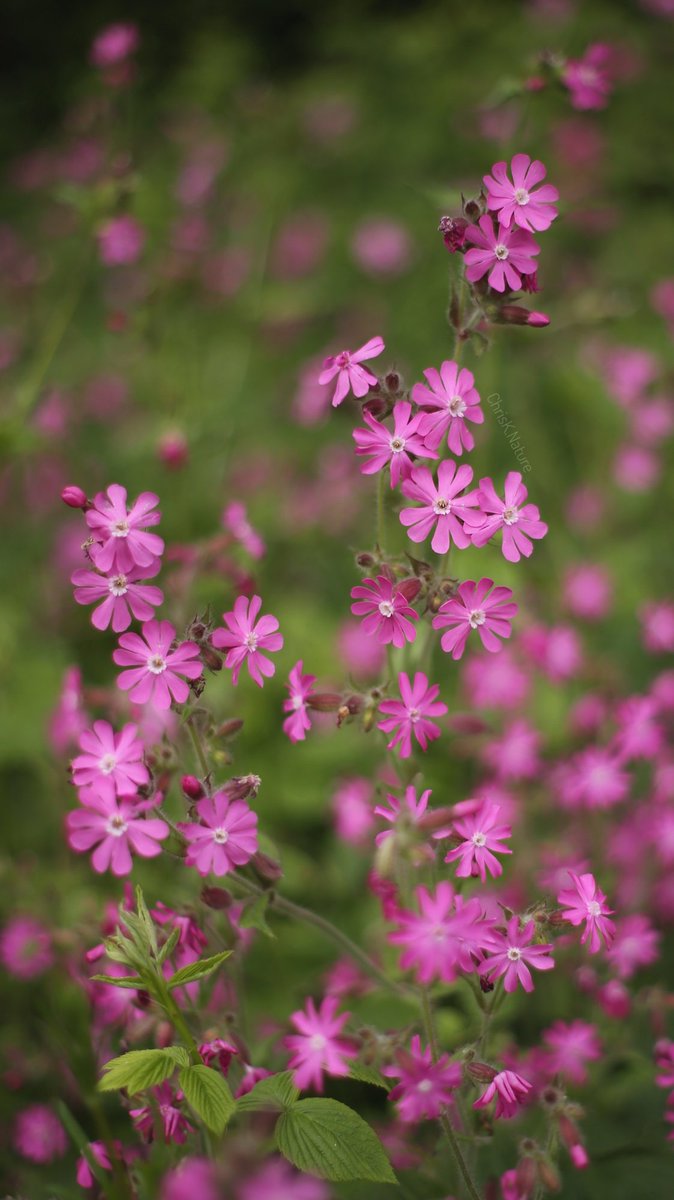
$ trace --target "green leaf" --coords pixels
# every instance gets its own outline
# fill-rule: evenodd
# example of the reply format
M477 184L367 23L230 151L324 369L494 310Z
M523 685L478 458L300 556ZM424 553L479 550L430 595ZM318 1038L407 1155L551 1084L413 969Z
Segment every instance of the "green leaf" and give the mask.
M177 1066L186 1066L189 1062L189 1055L184 1048L177 1046L161 1049L130 1051L106 1063L103 1068L105 1073L97 1086L100 1091L109 1091L124 1088L133 1094L159 1084L172 1075Z
M290 1108L295 1102L299 1096L299 1090L294 1086L292 1072L286 1071L262 1079L257 1082L250 1092L240 1097L237 1101L237 1110L242 1111L276 1110Z
M279 1118L275 1131L276 1145L281 1152L297 1169L337 1182L357 1179L375 1182L397 1183L396 1179L382 1145L372 1129L356 1112L339 1102L329 1099L306 1099L297 1102Z
M243 928L255 928L269 938L275 939L276 936L266 920L266 914L269 903L269 895L264 893L252 903L246 906L241 915L238 922L239 926Z
M172 953L176 946L180 938L181 931L179 927L174 927L171 932L166 942L159 951L157 957L157 961L158 965L162 966Z
M168 981L168 986L171 990L180 986L197 981L209 975L230 956L232 952L228 950L207 958L191 963L177 971Z
M66 1104L59 1100L56 1104L56 1108L63 1124L76 1147L89 1166L95 1179L104 1190L106 1183L106 1175L91 1151L89 1139Z
M121 988L134 989L144 988L143 980L138 976L133 976L119 977L103 974L91 976L94 981L110 984Z
M204 1065L192 1065L182 1068L179 1077L180 1085L190 1106L209 1129L216 1134L220 1135L237 1107L230 1089L224 1077L216 1071Z
M360 1062L352 1062L350 1066L349 1074L352 1079L379 1087L389 1092L391 1086L376 1067Z

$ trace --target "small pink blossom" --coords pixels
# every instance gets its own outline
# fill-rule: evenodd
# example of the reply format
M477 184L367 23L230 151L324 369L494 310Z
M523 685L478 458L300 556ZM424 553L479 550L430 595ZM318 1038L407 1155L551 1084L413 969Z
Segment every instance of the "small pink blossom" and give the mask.
M331 1192L327 1184L321 1179L297 1171L287 1162L278 1155L269 1159L251 1176L242 1183L237 1191L237 1200L330 1200ZM184 1200L193 1200L193 1193L189 1196L185 1194ZM199 1193L198 1200L203 1200Z
M71 581L75 588L74 595L75 601L82 605L97 604L91 616L91 625L100 630L106 630L110 625L115 633L124 632L131 624L132 618L142 622L152 619L154 615L153 609L162 604L164 596L160 588L151 585L141 584L139 580L155 576L160 568L159 559L145 568L133 568L127 573L113 569L104 575L91 570L79 569L72 574Z
M246 506L242 502L233 501L224 510L222 516L222 525L244 548L256 561L265 555L265 543L258 533L252 527L247 516Z
M438 700L439 685L430 685L425 673L416 672L413 684L406 673L401 672L398 677L401 700L385 700L380 703L379 710L386 718L378 723L378 728L394 735L388 745L388 749L399 747L401 758L409 758L412 752L412 735L424 752L429 742L440 737L440 727L431 719L447 714L447 705Z
M554 204L560 198L557 189L548 184L536 187L545 178L546 169L540 160L532 161L528 155L520 153L514 156L511 162L512 182L508 175L508 165L504 160L493 165L491 175L485 176L483 181L487 192L487 207L498 214L498 218L503 227L509 227L512 221L525 230L541 232L548 229L558 214Z
M528 493L522 481L521 472L508 472L505 481L503 501L497 494L490 478L482 478L477 493L478 511L469 513L468 518L473 545L483 547L498 530L502 530L502 553L509 562L518 562L522 554L528 558L533 550L531 539L542 539L548 532L548 526L541 521L537 506L525 503Z
M502 841L511 837L512 833L510 826L504 823L498 824L501 808L498 804L485 803L477 812L464 819L453 822L452 831L464 839L461 844L447 853L444 862L459 862L456 872L457 877L468 877L476 874L485 883L487 871L493 878L502 875L503 867L494 855L513 853Z
M136 737L137 727L133 724L127 724L117 735L108 721L96 720L91 729L82 733L78 742L83 753L74 758L71 765L73 781L77 788L90 788L106 800L119 796L133 796L141 786L149 781L149 772L143 761L144 751L143 743Z
M0 961L8 973L19 980L27 981L38 977L51 967L54 961L51 937L47 929L41 923L29 916L17 915L10 918L0 934Z
M143 815L144 807L126 798L113 799L100 796L92 792L87 796L86 805L69 813L67 817L68 840L70 847L78 853L85 852L95 847L91 862L95 872L100 873L110 870L116 876L128 875L132 867L131 851L145 858L155 857L161 853L160 843L169 835L169 826L160 818L148 818Z
M213 1162L205 1158L188 1156L183 1159L163 1176L158 1200L221 1200L222 1194L218 1185L216 1168Z
M85 1156L81 1155L78 1160L76 1170L76 1181L80 1187L87 1189L92 1187L97 1183L89 1162ZM108 1152L103 1142L93 1142L88 1144L87 1148L97 1165L105 1171L111 1170L111 1164ZM121 1146L120 1142L115 1142L113 1147L121 1154Z
M426 985L436 979L449 983L455 980L459 971L470 972L474 969L474 956L491 943L490 923L485 922L479 900L472 898L464 902L461 897L456 897L452 885L443 880L432 894L424 887L416 888L416 897L419 911L398 910L394 917L397 928L387 936L392 944L404 947L400 960L401 970L413 970L419 983Z
M647 916L640 914L632 914L615 923L615 940L606 953L612 968L623 981L629 979L642 967L649 966L658 959L661 934L653 928Z
M96 568L104 573L117 572L129 573L135 568L152 568L164 549L164 541L157 535L146 531L148 526L155 526L161 521L160 512L154 511L160 500L153 492L142 493L127 510L127 490L118 484L111 484L105 493L96 494L90 509L86 514L86 520L95 540L102 544L91 547L90 554Z
M436 451L446 434L448 447L451 453L460 456L465 448L468 452L474 448L474 437L465 422L469 421L478 424L483 424L484 415L480 406L480 397L474 386L474 374L452 361L443 361L439 371L432 367L424 371L427 384L415 384L412 390L412 398L419 407L426 410L421 416L421 433L430 447Z
M411 256L411 244L409 235L404 226L388 218L374 218L364 222L356 228L350 243L351 252L355 260L363 270L370 274L390 277L400 274L409 264Z
M355 601L350 608L354 615L363 617L362 627L365 633L375 637L383 644L391 643L398 649L415 640L416 632L414 624L418 619L418 615L408 602L410 591L418 592L419 586L417 580L411 580L407 583L397 584L386 575L382 574L375 579L367 578L351 590L351 598Z
M626 797L630 786L630 777L611 747L590 746L562 765L562 769L556 774L555 781L563 805L568 808L602 809L612 807Z
M332 805L336 834L345 842L355 845L362 845L367 842L374 823L373 802L373 786L370 780L359 777L343 780L333 794Z
M642 630L642 639L647 650L653 654L668 653L674 652L674 604L667 601L659 601L644 605L639 614Z
M549 952L552 948L551 944L534 944L535 921L528 921L521 930L519 916L514 916L507 922L506 933L493 932L493 947L479 969L479 973L493 983L503 975L505 991L509 993L516 991L519 982L527 993L533 991L534 986L529 966L542 970L554 969L554 961Z
M64 1128L50 1107L42 1104L35 1104L24 1109L18 1114L14 1128L13 1141L14 1147L22 1157L38 1164L48 1164L64 1156L68 1147L68 1141Z
M176 633L174 626L169 622L152 620L142 625L142 636L135 633L124 633L119 640L119 648L113 652L113 659L116 664L125 668L118 677L117 684L123 691L129 691L130 700L137 704L153 703L159 709L170 709L172 700L181 705L188 699L189 687L185 679L193 680L201 676L203 668L199 659L200 649L195 642L183 642L171 649Z
M100 259L105 266L118 266L134 263L139 258L145 243L145 230L133 216L126 214L109 219L97 232Z
M498 779L529 779L536 775L540 767L539 748L541 738L539 732L522 717L508 723L502 732L501 736L492 740L484 747L483 754L484 761L491 767Z
M162 1129L164 1144L184 1144L187 1134L195 1131L182 1111L170 1083L165 1082L149 1090L153 1101L140 1108L131 1109L129 1113L136 1129L146 1142L154 1142L157 1126Z
M368 459L361 464L361 472L366 475L377 473L389 465L391 487L397 486L400 481L409 477L413 464L412 456L427 458L437 457L434 451L430 450L421 432L422 418L419 414L412 415L412 407L406 400L395 404L392 414L394 423L392 430L365 410L362 416L367 428L357 428L353 432L357 455Z
M512 1071L506 1070L496 1074L478 1100L474 1102L473 1107L478 1108L487 1107L496 1096L495 1118L509 1119L516 1115L518 1109L532 1088L531 1084L521 1076Z
M467 581L459 585L455 596L444 602L432 622L434 629L448 631L441 636L441 648L456 660L462 657L470 631L476 630L485 649L491 653L501 650L501 639L509 638L511 633L511 622L518 610L518 605L512 601L512 591L505 587L494 587L491 579L483 578L479 582Z
M426 812L431 794L431 789L425 789L418 798L414 785L410 785L405 790L404 801L388 792L386 799L389 803L389 807L382 805L375 806L374 813L389 822L392 827L377 834L375 841L378 846L393 836L398 831L406 831L417 826Z
M292 1053L289 1063L295 1085L300 1091L312 1087L318 1092L323 1092L323 1072L333 1076L344 1076L349 1074L347 1060L356 1055L356 1046L339 1036L350 1015L347 1011L337 1016L338 999L328 995L317 1009L312 998L307 999L306 1009L294 1012L290 1018L292 1024L299 1033L285 1037L284 1044Z
M311 722L308 714L307 701L312 692L316 676L302 673L303 663L300 659L290 671L287 685L289 693L288 697L283 703L283 711L290 714L283 722L283 730L292 742L305 741L306 734L311 727Z
M119 64L128 58L137 50L140 41L138 27L130 22L119 22L106 27L97 35L92 44L89 57L91 64L99 68L105 68Z
M248 862L257 850L257 816L244 800L230 798L225 791L220 791L197 802L195 809L201 823L179 823L179 827L189 843L185 860L187 865L196 867L200 875L205 876L211 872L217 876L224 875Z
M276 652L283 647L284 639L278 631L279 621L269 614L258 618L262 603L261 596L255 595L249 600L244 596L238 596L234 603L233 610L223 614L223 619L227 628L219 627L212 635L212 644L217 649L226 651L225 666L232 669L232 683L237 685L242 664L247 661L249 674L258 686L263 687L264 677L270 678L275 672L275 666L262 651Z
M601 621L608 613L612 605L613 589L611 576L604 568L597 564L586 563L575 565L567 570L564 582L564 598L566 606L573 615L579 618L591 621Z
M557 901L563 909L562 917L575 927L585 922L585 929L581 938L581 944L589 942L590 953L597 953L601 948L602 940L607 949L614 940L615 926L608 916L614 911L607 907L605 895L598 887L594 877L590 872L579 875L569 871L573 886L561 890L557 897Z
M414 467L409 478L402 483L403 495L412 500L420 502L420 507L404 508L400 514L400 521L407 529L409 538L416 543L422 542L433 532L431 547L438 554L445 554L453 543L461 550L469 546L471 539L463 524L471 518L473 524L478 519L469 512L478 505L477 492L462 494L473 479L473 469L465 464L458 466L451 458L441 462L438 468L438 481L436 486L429 468Z
M385 350L384 340L378 336L371 339L355 352L345 350L337 355L325 358L323 368L318 378L319 384L326 385L337 377L337 381L331 404L336 408L343 400L350 389L357 398L363 398L372 386L376 385L378 381L376 376L366 368L360 365L364 361L377 357Z
M586 1063L598 1060L601 1056L601 1044L595 1026L581 1020L577 1020L567 1023L561 1020L555 1022L545 1033L543 1038L547 1051L548 1068L551 1074L560 1074L573 1083L581 1085L587 1081L588 1074Z
M508 228L499 223L495 225L491 216L484 214L476 225L469 225L466 231L466 240L473 245L465 254L466 278L471 283L477 282L488 272L488 283L495 291L502 293L506 290L519 290L522 286L522 276L532 276L536 270L535 256L539 254L540 248L528 231L512 225Z
M434 1061L429 1047L422 1048L420 1036L416 1035L411 1038L409 1049L401 1049L396 1052L394 1063L382 1069L382 1074L389 1077L398 1077L399 1081L389 1093L389 1099L397 1104L397 1110L400 1120L408 1124L413 1124L425 1119L434 1121L452 1101L454 1091L460 1086L462 1079L461 1065L457 1062L452 1062L447 1054L443 1054Z
M581 111L601 109L605 107L612 87L611 79L607 69L611 56L611 49L607 44L599 43L588 47L581 59L568 59L562 74L562 79L569 92L573 107Z

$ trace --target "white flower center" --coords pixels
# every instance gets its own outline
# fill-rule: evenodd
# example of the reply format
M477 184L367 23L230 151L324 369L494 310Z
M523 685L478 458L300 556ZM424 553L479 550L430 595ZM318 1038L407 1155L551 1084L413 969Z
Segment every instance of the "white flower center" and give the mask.
M117 763L116 757L112 754L106 754L99 761L98 766L101 773L107 776L115 770Z
M395 454L398 454L404 451L406 443L406 439L396 436L391 438L389 443L391 451Z
M512 947L512 946L508 948L507 957L510 961L515 962L519 961L521 958L521 950L517 947Z
M454 417L463 417L467 407L466 403L462 396L457 394L450 398L447 402L447 407L450 413Z
M425 1094L431 1091L433 1086L432 1082L429 1080L421 1080L417 1085L417 1091Z
M383 617L388 618L392 617L394 613L394 605L392 601L386 600L382 600L378 606L379 611Z
M127 830L127 824L119 813L110 817L106 824L105 828L108 835L114 837L118 838L123 836Z
M598 73L595 68L587 65L578 66L577 74L580 81L587 85L593 85L597 83L598 79Z
M127 519L121 519L114 522L110 529L110 536L117 538L127 538L129 531L129 527Z
M109 591L113 596L118 597L127 593L127 577L123 574L119 574L108 580L108 585Z
M507 259L509 255L508 249L503 243L498 243L494 249L494 254L498 260L503 261Z
M302 695L297 694L291 697L291 701L292 707L295 711L299 711L303 707L304 703Z
M471 628L474 629L485 624L486 616L484 610L479 609L477 610L472 610L469 614L469 623Z
M421 718L421 713L419 709L413 707L408 710L408 717L411 722L416 724Z
M504 523L509 526L518 522L519 518L519 509L515 506L505 507L502 515Z
M249 632L245 637L244 642L250 652L256 651L259 639L258 635L254 632Z
M154 654L147 659L147 669L153 674L158 675L164 672L167 668L166 660L159 654Z
M229 833L224 827L217 827L213 832L213 839L216 844L223 845L227 843L229 839Z
M322 1051L326 1045L326 1039L324 1035L316 1033L309 1038L309 1049L316 1051Z
M471 839L473 844L477 847L481 847L485 846L487 840L486 835L482 832L478 831L473 834Z
M519 206L527 206L530 200L529 192L524 188L519 188L515 190L514 198Z
M449 499L440 496L433 502L433 512L439 516L447 516L451 510L451 502Z
M601 906L599 902L595 900L588 902L587 907L588 915L595 918L601 915L602 911Z

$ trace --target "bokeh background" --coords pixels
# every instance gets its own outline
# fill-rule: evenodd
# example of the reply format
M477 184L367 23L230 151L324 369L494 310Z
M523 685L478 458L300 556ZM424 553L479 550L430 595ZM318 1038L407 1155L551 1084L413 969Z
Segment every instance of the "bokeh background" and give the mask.
M0 770L4 815L0 868L2 908L33 914L54 930L60 959L44 986L7 984L0 1049L5 1080L0 1145L10 1189L34 1197L76 1194L71 1159L45 1173L17 1159L10 1125L19 1104L67 1094L86 1125L74 1080L94 1080L86 1001L64 965L69 954L96 942L103 903L121 896L121 884L94 876L64 843L68 749L54 736L53 717L67 668L80 664L90 702L111 683L112 635L98 634L73 598L68 576L81 560L82 520L58 500L66 482L93 493L113 481L161 495L162 533L175 551L161 579L176 621L229 608L233 590L252 578L286 635L277 675L261 694L247 679L233 695L223 675L208 681L208 703L219 716L245 719L234 749L236 772L262 776L257 811L283 861L286 890L367 937L377 907L364 891L371 839L360 848L336 836L333 797L343 779L374 774L380 747L348 725L335 734L328 720L299 748L280 732L284 679L298 658L329 687L364 665L348 613L357 552L373 545L374 496L352 453L353 407L333 412L315 378L325 354L383 335L387 362L411 381L452 354L446 314L451 260L436 227L443 213L457 213L495 161L521 149L543 159L562 196L561 217L543 238L539 296L527 298L552 318L547 330L497 328L486 353L466 357L483 397L499 394L532 463L526 482L551 531L530 562L500 569L499 581L515 587L530 621L574 628L579 655L532 679L521 709L535 714L550 760L569 752L569 708L591 688L613 695L643 691L666 660L646 651L640 611L672 593L671 308L661 284L674 269L674 159L671 152L673 38L666 4L541 1L537 3L270 3L223 4L135 5L129 15L109 5L7 4L0 85L1 206L0 237L0 491ZM573 1197L669 1196L674 1180L649 1063L621 1043L619 1022L586 1126L594 1164L567 1184ZM282 1020L330 962L330 949L308 930L284 924L278 941L265 941L248 959L252 1017ZM602 111L578 112L561 85L527 86L556 55L579 56L596 41L612 46L611 95ZM107 22L129 16L138 23L141 39L131 79L114 85L87 61L92 38ZM193 572L183 548L218 537L223 510L241 500L267 548L259 562L236 545ZM430 780L441 803L468 796L480 769L458 735L428 756ZM603 568L611 598L599 620L586 621L570 611L568 572L583 563ZM517 1031L526 1044L546 1022L546 996L573 1015L574 983L555 971L523 1011ZM115 215L131 214L144 239L135 261L113 267L102 260L101 229ZM517 469L512 448L488 412L473 456L482 476ZM193 880L142 861L134 874L155 898L190 899ZM634 433L642 420L626 393L641 368L649 395L665 400L655 435ZM445 661L435 671L451 710L470 707L465 671ZM539 838L554 840L553 800L541 781ZM458 1000L442 1010L444 1036L460 1039L464 1017ZM390 1025L410 1019L380 1000L360 1015ZM672 970L665 954L653 972L652 984ZM625 348L646 352L625 365ZM391 515L391 538L406 544Z

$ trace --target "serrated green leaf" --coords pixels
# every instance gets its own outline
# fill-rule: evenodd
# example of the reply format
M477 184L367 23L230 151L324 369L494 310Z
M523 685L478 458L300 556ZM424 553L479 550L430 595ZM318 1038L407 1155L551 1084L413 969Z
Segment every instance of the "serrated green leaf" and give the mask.
M159 951L157 957L157 962L161 967L167 959L168 959L175 948L180 938L181 931L179 927L175 927L171 932L166 942Z
M92 980L116 986L121 988L134 989L144 988L143 980L138 976L117 977L115 976L102 974L91 976Z
M377 1068L368 1064L357 1062L351 1062L349 1073L351 1078L360 1082L368 1083L383 1089L389 1092L391 1086L385 1078Z
M232 952L228 950L187 965L179 970L167 981L170 990L199 980L209 975L230 956Z
M266 920L266 914L269 903L269 898L268 894L264 893L253 901L253 903L246 906L243 910L238 921L239 926L243 928L255 928L269 938L275 939L276 936Z
M292 1072L286 1071L259 1080L251 1090L237 1100L237 1110L242 1111L252 1111L285 1109L291 1107L298 1098L300 1093L293 1083Z
M342 1103L329 1099L305 1099L297 1102L278 1119L275 1131L276 1144L281 1153L298 1169L335 1182L360 1179L374 1182L397 1183L389 1161L379 1140L369 1125L355 1112Z
M98 1091L109 1091L125 1088L131 1095L159 1084L169 1077L178 1066L186 1066L189 1062L189 1055L183 1047L174 1046L161 1049L131 1051L109 1061L103 1067L105 1074L98 1083Z
M180 1085L189 1104L207 1127L217 1135L221 1134L236 1108L235 1102L230 1089L224 1077L216 1071L204 1065L192 1065L182 1068L179 1077Z

